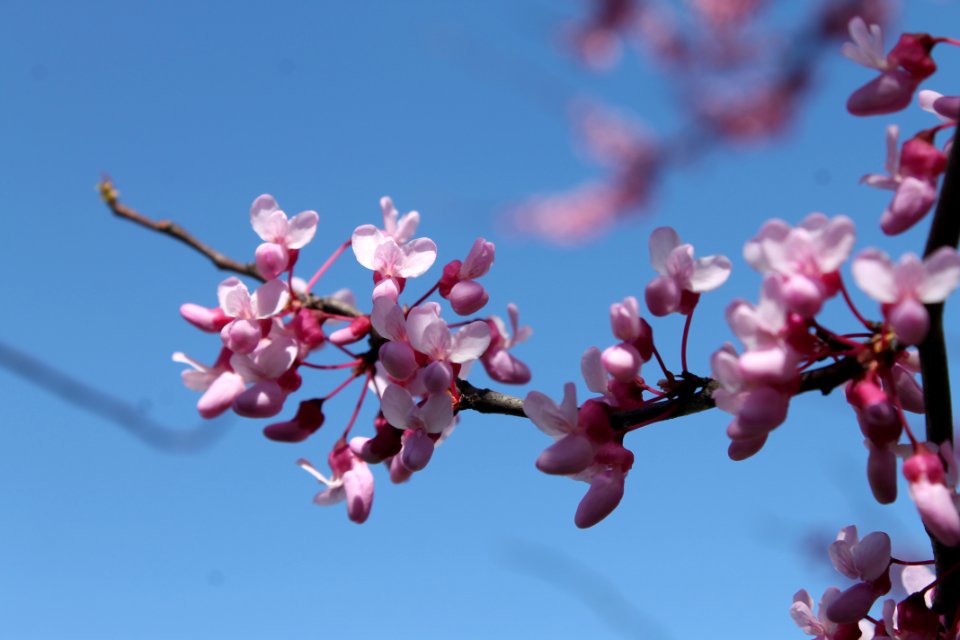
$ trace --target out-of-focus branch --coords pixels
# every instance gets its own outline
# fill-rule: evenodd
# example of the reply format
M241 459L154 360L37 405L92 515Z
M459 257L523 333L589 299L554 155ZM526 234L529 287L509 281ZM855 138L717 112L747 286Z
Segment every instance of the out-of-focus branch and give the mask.
M936 443L953 442L953 420L946 347L943 329L943 303L926 305L930 320L930 327L924 342L919 345L919 351L925 406L926 436L929 441ZM932 222L924 252L925 257L943 247L957 247L960 238L960 144L954 144L951 151L938 204ZM960 605L960 574L946 572L960 562L960 548L949 548L930 535L933 545L937 574L943 577L936 590L934 608L947 617L948 623L952 625Z
M713 395L720 384L710 378L691 378L681 382L673 397L656 401L635 410L615 413L612 418L614 428L620 430L655 420L670 420L705 411L715 406ZM463 380L458 380L458 389L461 394L458 410L472 410L484 413L495 413L523 417L523 399L487 389L478 388ZM819 391L825 395L863 371L863 364L855 357L846 357L832 364L800 374L799 393Z
M153 448L170 453L198 453L207 450L226 432L224 424L214 424L206 423L190 429L178 429L159 424L147 416L137 407L75 378L28 354L0 342L0 367L70 404L113 423Z
M114 214L146 228L171 237L187 245L210 260L217 268L253 278L263 283L264 279L257 270L255 263L243 263L233 259L205 244L174 222L167 220L153 220L119 201L119 194L110 178L105 178L98 184L98 189L104 202ZM304 306L340 316L358 317L363 314L353 307L332 298L323 298L308 294L303 299Z

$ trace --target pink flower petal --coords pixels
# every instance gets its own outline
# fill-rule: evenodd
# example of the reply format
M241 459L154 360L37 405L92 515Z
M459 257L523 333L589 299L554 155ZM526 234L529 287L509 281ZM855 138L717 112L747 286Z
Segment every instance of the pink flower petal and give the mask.
M648 243L652 265L655 270L662 275L667 275L667 262L673 249L680 245L680 238L676 231L670 227L659 227L651 233Z
M896 302L898 295L898 289L895 282L893 264L885 253L877 249L868 249L861 252L854 260L852 266L852 272L857 285L871 297L880 302L889 303Z
M319 217L316 211L309 210L300 213L295 216L289 221L286 236L286 246L290 249L300 249L312 240L316 233Z
M478 358L484 353L489 345L491 338L489 325L483 321L474 321L462 328L456 333L451 338L448 360L455 363L461 363Z
M924 264L926 272L926 278L916 287L916 292L921 301L927 304L943 302L960 284L960 254L952 247L942 247L925 259Z
M436 259L437 255L437 249L434 242L428 238L418 238L403 246L404 258L396 273L399 277L408 278L418 277L427 271L432 266Z

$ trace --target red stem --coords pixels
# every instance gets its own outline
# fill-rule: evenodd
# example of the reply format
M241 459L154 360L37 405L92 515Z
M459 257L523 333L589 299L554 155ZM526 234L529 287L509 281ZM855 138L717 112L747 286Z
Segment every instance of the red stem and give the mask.
M339 256L352 244L352 240L348 240L335 250L327 260L317 271L308 283L306 289L307 293L311 291L313 287L320 278Z

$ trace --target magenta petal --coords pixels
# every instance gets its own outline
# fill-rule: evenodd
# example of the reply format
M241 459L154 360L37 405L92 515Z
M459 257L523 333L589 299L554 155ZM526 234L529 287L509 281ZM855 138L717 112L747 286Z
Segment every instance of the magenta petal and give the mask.
M270 380L257 383L237 396L233 403L233 408L236 413L244 417L259 418L271 417L278 414L282 409L287 394L275 381Z
M594 457L594 449L588 438L580 434L570 434L560 439L541 453L536 462L537 468L542 472L555 475L571 475L579 473L590 465Z
M574 519L576 526L580 528L587 528L593 526L605 518L617 507L623 496L624 490L624 476L622 472L615 470L606 470L593 477L590 487L579 504Z
M505 350L500 350L490 356L485 356L481 361L488 375L495 381L507 384L527 384L531 379L532 375L529 367Z
M221 374L212 382L198 402L197 407L199 413L203 418L210 419L218 416L228 409L233 403L236 397L245 391L245 385L241 376L233 372L228 371Z
M348 516L351 521L361 524L368 518L371 510L374 496L374 478L365 462L354 459L352 468L343 475L343 487L346 499Z
M857 116L877 115L899 111L909 106L917 83L912 74L900 69L896 69L882 74L854 92L847 101L847 108L850 113Z
M405 342L390 341L382 345L379 351L380 361L387 373L398 381L406 381L417 371L418 367L415 354L410 345Z
M678 309L682 291L672 277L661 276L651 281L647 286L645 290L645 298L646 304L650 313L658 317L667 315Z
M916 345L923 341L929 329L929 316L924 305L913 299L906 299L890 309L887 315L888 322L899 340L908 345Z
M887 448L876 448L868 442L869 452L867 464L867 475L869 484L875 499L881 504L890 504L896 501L897 493L897 462L896 455Z
M858 622L868 614L878 596L871 585L866 583L859 583L840 593L826 608L826 616L830 621L840 624L853 624Z
M453 310L459 315L465 316L473 314L480 310L489 301L489 295L483 285L473 280L464 280L454 285L447 297Z
M403 465L411 471L419 471L426 467L432 457L434 449L434 442L425 431L418 430L408 431L404 438L403 445L400 454L400 458Z
M289 254L286 248L282 245L268 242L260 244L255 252L255 260L258 272L266 280L274 280L286 270L289 262Z

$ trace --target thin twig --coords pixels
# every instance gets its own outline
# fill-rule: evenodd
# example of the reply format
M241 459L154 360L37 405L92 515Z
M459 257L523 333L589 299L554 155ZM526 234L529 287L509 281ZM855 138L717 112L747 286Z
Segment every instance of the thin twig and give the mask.
M104 178L97 186L104 202L114 214L146 228L171 237L187 245L211 261L217 268L249 277L262 282L265 280L257 270L255 263L243 263L233 259L207 245L178 225L168 220L153 220L119 201L119 193L109 178ZM323 298L308 294L302 298L305 307L343 316L357 317L363 314L352 306L331 298Z

